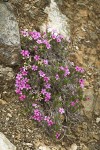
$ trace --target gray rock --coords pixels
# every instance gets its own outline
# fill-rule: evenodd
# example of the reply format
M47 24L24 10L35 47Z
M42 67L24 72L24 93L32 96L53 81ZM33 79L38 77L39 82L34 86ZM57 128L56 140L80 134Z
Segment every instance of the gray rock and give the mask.
M8 140L4 134L0 132L0 150L16 150L16 147Z
M2 63L8 66L11 65L15 65L18 61L18 56L20 49L20 41L19 30L17 22L13 12L13 10L10 4L8 3L4 3L0 2L0 63Z

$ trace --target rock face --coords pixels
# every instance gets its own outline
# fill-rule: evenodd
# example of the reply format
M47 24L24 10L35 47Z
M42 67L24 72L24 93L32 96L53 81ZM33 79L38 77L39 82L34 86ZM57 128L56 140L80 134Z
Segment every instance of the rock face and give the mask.
M67 19L66 15L62 14L58 7L57 3L53 0L51 0L50 6L45 8L45 13L46 13L48 14L47 21L44 23L43 24L41 27L41 29L45 31L47 27L49 27L53 29L57 30L57 32L62 34L64 37L68 39L70 35L70 28L68 22L68 17Z
M18 60L18 55L20 48L20 39L18 25L16 21L16 19L12 10L11 4L7 3L0 2L0 63L4 63L3 64L8 66L12 65L16 65L16 64Z
M6 137L3 133L0 133L0 150L16 150L16 148Z

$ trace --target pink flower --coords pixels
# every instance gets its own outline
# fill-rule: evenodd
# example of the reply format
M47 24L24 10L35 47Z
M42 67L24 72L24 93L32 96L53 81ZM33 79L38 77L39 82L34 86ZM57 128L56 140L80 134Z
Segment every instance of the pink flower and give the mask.
M64 67L62 66L61 65L60 70L63 70L64 72Z
M43 63L46 65L48 65L48 60L43 60Z
M84 84L80 84L81 88L84 88Z
M61 114L65 113L65 110L63 108L59 108L59 113Z
M36 61L40 60L40 56L36 55L34 57L35 62Z
M21 67L23 68L20 68L20 71L23 76L26 76L28 73L27 69L25 67Z
M44 96L46 93L46 89L42 89L41 92Z
M57 132L56 135L57 140L60 136L60 133Z
M21 50L21 53L23 57L29 58L30 52L27 50Z
M73 100L71 103L71 106L75 106L75 102Z
M84 79L80 79L79 81L81 88L84 88Z
M80 70L81 73L84 73L84 69L82 67Z
M44 76L44 80L46 83L51 79L49 77Z
M79 79L79 83L82 84L84 84L84 79Z
M68 68L66 66L64 76L66 76L70 74L70 72Z
M39 73L40 77L45 77L45 73L44 72L40 70Z
M24 95L20 95L19 99L22 101L27 97Z
M31 89L31 87L28 83L27 85L26 83L25 88L27 90Z
M16 79L20 80L21 78L22 80L22 74L17 74Z
M53 34L51 35L52 39L56 39L57 36Z
M45 38L43 41L44 44L48 44L48 42Z
M55 77L57 81L58 79L59 81L59 75L57 73Z
M56 38L57 42L59 42L60 44L61 40L58 36L58 38Z
M51 84L48 83L44 85L46 89L50 89L51 88Z
M39 40L35 41L39 44L42 44L42 40L37 39Z
M80 67L78 65L77 67L76 65L75 70L79 72L80 71Z
M35 72L38 68L38 66L34 65L32 67L33 72L34 70Z
M46 91L45 98L45 102L49 101L51 98L51 93L47 92Z
M47 50L48 49L52 48L51 47L51 46L48 42L46 45Z
M22 95L22 93L21 89L17 88L16 88L15 92L20 95Z

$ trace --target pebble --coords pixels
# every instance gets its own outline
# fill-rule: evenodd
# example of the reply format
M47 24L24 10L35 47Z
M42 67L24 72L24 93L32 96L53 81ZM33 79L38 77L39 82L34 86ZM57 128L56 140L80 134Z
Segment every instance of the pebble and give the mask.
M100 117L96 118L96 123L99 123L100 122L100 118L98 118Z
M70 148L69 150L77 150L78 146L74 143L73 143Z

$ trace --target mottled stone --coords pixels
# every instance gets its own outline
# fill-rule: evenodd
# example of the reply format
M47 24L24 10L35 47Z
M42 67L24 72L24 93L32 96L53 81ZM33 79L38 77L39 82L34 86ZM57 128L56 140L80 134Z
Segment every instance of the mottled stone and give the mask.
M13 10L10 4L8 3L4 3L0 2L0 63L2 63L8 66L11 65L16 65L19 59L18 58L18 54L20 50L20 41L19 30L17 22L13 12Z

